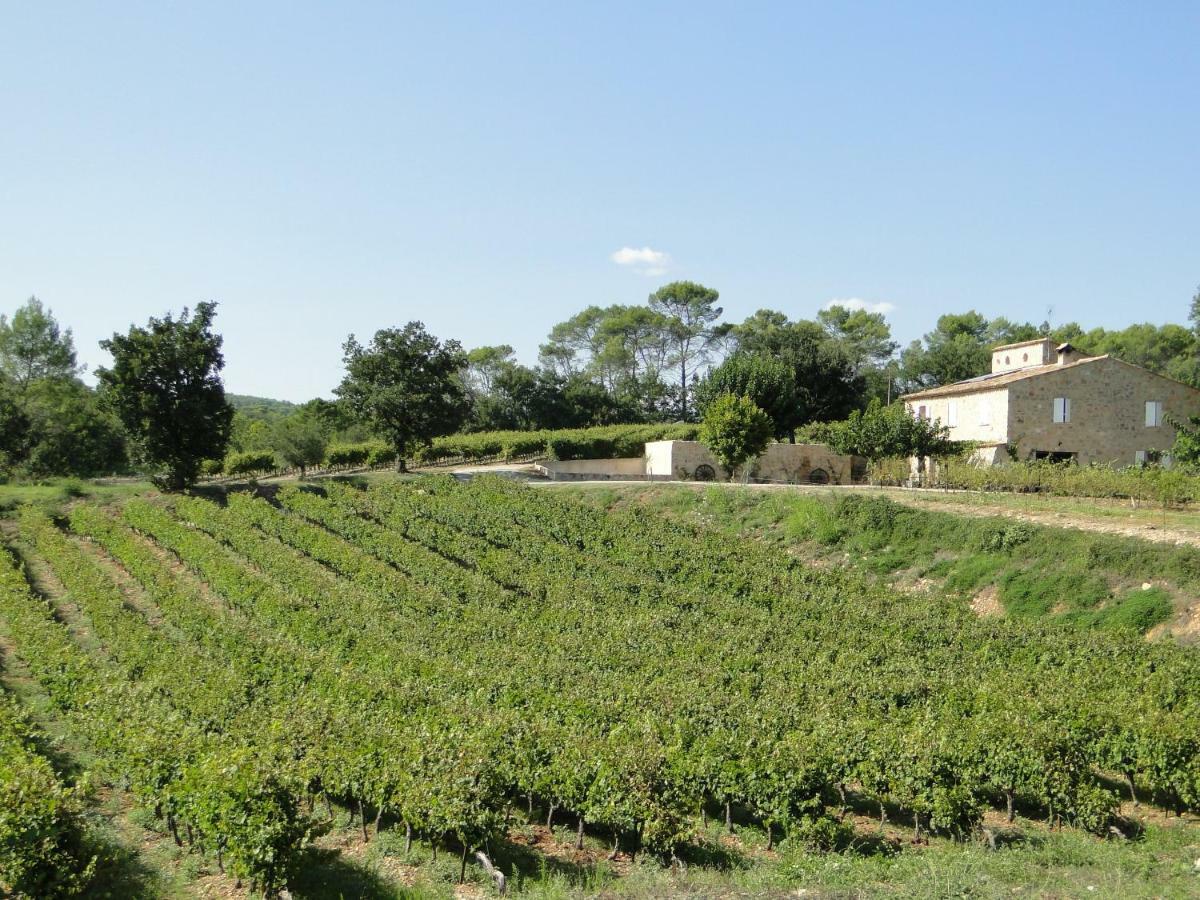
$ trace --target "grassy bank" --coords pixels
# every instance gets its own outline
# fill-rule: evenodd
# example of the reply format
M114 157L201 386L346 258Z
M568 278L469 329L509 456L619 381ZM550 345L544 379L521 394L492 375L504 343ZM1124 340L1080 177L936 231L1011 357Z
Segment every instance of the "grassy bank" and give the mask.
M908 507L879 494L744 491L716 485L705 489L676 485L588 488L579 492L604 507L638 504L735 534L751 532L770 542L781 544L821 564L850 564L903 588L940 588L960 594L983 611L1030 618L1052 617L1086 628L1132 628L1143 632L1174 619L1200 591L1200 550L1125 537L1029 524L1009 517L968 516Z

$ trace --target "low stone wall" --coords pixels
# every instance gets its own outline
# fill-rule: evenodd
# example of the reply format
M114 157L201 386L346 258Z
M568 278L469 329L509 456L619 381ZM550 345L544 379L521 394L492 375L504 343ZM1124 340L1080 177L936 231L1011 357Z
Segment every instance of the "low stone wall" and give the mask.
M847 484L855 480L856 471L865 474L865 460L856 465L855 457L834 453L826 445L774 443L751 465L750 480L790 483ZM646 477L653 480L728 480L729 475L702 443L693 441L660 441L646 444Z
M624 480L643 480L646 476L646 460L642 457L630 458L570 460L566 461L548 460L535 467L552 480L601 480L605 479Z

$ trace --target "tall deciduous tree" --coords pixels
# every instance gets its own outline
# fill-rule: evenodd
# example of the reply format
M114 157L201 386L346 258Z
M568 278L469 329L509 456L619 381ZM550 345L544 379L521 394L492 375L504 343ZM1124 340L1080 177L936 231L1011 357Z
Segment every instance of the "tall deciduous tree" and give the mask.
M32 297L9 318L0 314L0 368L22 391L35 381L45 378L70 378L79 373L71 329L62 330L53 315L36 297Z
M691 281L677 281L664 286L649 297L649 307L665 319L666 332L671 350L669 361L679 372L679 418L687 419L689 412L688 400L689 380L694 370L707 359L711 347L717 335L714 331L714 324L724 310L715 305L720 296L717 291Z
M198 304L192 316L185 307L180 317L151 318L146 328L132 326L127 335L115 334L100 345L113 355L113 366L96 370L105 397L133 441L137 458L149 468L154 482L167 490L179 490L195 482L203 460L224 458L234 412L226 399L220 373L224 365L221 336L212 331L217 304L206 302Z
M841 419L862 402L864 384L845 348L829 336L820 324L810 321L791 322L782 312L764 309L758 311L733 329L732 335L740 351L771 356L780 360L791 368L795 385L795 408L788 421L796 426L811 422Z
M712 403L725 394L748 397L772 419L776 439L790 436L798 425L799 405L797 400L794 370L781 358L760 354L738 352L729 357L698 383L693 393L696 409L703 418Z
M314 416L300 412L279 421L272 427L272 441L273 447L288 466L299 468L301 477L305 475L308 467L318 465L324 458L328 441L326 433L320 421Z
M369 347L363 347L352 334L343 346L347 374L335 392L363 421L368 423L396 449L399 471L405 471L406 457L420 446L429 444L434 437L454 432L466 421L469 406L461 377L467 358L458 341L452 340L442 342L427 332L421 322L411 322L401 329L384 329L376 332Z
M770 442L774 427L766 413L747 397L724 393L709 404L700 428L700 440L713 454L733 479L737 469L763 452Z

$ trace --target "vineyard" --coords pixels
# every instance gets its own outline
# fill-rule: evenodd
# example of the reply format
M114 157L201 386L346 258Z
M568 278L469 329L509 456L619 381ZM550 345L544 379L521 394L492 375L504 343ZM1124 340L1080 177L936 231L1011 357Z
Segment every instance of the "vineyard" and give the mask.
M113 508L81 503L60 520L26 508L0 554L0 641L5 673L18 666L43 693L54 720L95 754L95 777L122 788L176 841L267 897L288 887L304 852L347 810L368 842L387 831L455 856L460 875L478 866L501 893L514 874L498 864L517 815L571 826L577 843L602 841L611 857L648 857L679 869L700 859L698 835L709 817L755 829L769 852L782 843L835 854L860 841L848 809L904 825L915 848L935 836L995 846L997 824L1019 814L1110 841L1134 836L1119 805L1151 801L1177 814L1200 811L1200 655L1120 628L1084 632L1046 621L977 618L962 603L935 595L902 595L852 572L814 569L771 547L702 531L634 508L601 513L568 495L486 479L427 478L360 488L331 482L319 491L289 485L269 500L231 493L224 504L193 497L135 498ZM72 893L87 883L92 862L76 848L78 799L40 755L24 714L8 700L0 706L0 772L24 806L0 817L0 887L31 896ZM13 790L18 777L43 787Z

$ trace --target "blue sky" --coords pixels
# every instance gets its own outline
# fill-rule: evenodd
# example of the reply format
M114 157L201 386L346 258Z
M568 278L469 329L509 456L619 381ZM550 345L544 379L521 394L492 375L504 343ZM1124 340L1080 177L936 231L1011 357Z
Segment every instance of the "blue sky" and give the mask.
M96 341L147 317L207 299L219 301L230 390L297 400L328 394L341 377L340 342L415 318L467 346L510 342L530 364L551 325L591 303L637 303L664 281L687 277L718 288L730 320L766 306L807 318L834 298L886 305L897 337L906 342L930 328L939 313L969 309L1022 319L1078 320L1086 326L1183 320L1200 271L1200 4L1008 3L1004 4L398 3L3 3L0 32L0 311L36 293L73 329L85 363L104 363ZM623 247L666 255L629 254L629 265L613 261Z

